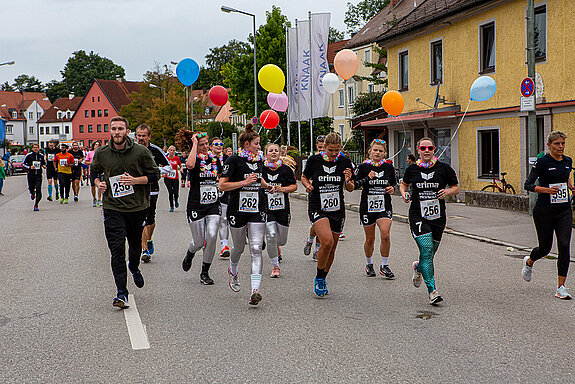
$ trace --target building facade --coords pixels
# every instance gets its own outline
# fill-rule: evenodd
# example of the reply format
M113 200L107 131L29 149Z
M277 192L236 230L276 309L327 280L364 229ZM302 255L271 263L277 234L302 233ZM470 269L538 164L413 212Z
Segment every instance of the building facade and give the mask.
M13 144L24 145L28 145L34 143L38 143L38 131L37 122L48 108L52 105L45 94L41 92L22 92L0 91L0 118L4 120L6 127L6 139Z
M44 114L38 121L39 146L44 149L47 145L48 141L53 140L57 142L64 141L69 141L73 139L73 127L72 120L77 109L82 99L81 97L76 97L72 94L65 98L59 98L54 103Z

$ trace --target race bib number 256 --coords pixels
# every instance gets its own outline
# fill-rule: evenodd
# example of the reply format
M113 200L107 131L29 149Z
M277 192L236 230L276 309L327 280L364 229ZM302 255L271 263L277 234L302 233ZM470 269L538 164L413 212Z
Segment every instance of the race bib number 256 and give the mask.
M120 181L122 176L121 174L117 176L113 176L109 178L111 191L114 198L120 198L134 193L133 186L124 184Z

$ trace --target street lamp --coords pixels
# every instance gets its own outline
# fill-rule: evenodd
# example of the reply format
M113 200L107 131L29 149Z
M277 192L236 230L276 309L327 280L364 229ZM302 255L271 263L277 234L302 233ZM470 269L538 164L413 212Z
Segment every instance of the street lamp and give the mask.
M152 88L157 88L162 90L163 92L163 100L165 104L166 101L165 92L165 88L152 84L147 84Z
M9 65L14 65L15 63L15 61L10 61L8 62L0 63L0 66Z
M222 6L221 11L225 13L239 13L253 17L253 32L254 44L253 48L254 58L254 103L255 117L258 118L257 101L257 67L256 44L256 19L255 14L253 14L226 6Z

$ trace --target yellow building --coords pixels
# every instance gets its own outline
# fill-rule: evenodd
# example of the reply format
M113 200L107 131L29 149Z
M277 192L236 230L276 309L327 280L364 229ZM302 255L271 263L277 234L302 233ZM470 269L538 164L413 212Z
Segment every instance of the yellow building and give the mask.
M379 13L402 15L373 40L387 50L389 89L398 89L405 99L405 108L399 119L393 117L361 123L371 129L387 129L391 153L402 152L394 160L395 167L404 168L404 155L413 151L418 138L426 136L434 138L440 151L446 150L441 160L448 161L459 174L461 188L466 190L481 189L495 174L498 178L503 171L507 173L506 179L520 192L529 169L527 137L527 112L520 112L520 83L527 76L526 55L526 0L430 0L424 1L396 0ZM575 10L568 0L536 1L536 69L537 135L536 139L539 152L545 149L545 139L550 130L563 130L568 136L566 154L573 156L575 152L575 130L571 123L575 117L575 90L571 90L570 75L575 69L573 50L575 33L568 25L575 17ZM497 94L486 102L468 101L471 84L479 75L490 75L497 83ZM468 106L468 111L462 123L463 114Z

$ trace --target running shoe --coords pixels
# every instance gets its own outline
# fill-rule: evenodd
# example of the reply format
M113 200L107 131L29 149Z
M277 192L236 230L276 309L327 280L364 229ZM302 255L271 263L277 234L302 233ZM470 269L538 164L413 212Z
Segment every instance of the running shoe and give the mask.
M414 261L413 264L413 269L412 280L414 287L418 288L419 286L420 288L423 278L421 272L420 273L417 269L418 265L418 261Z
M326 284L325 279L316 277L314 280L314 294L318 297L324 297L326 293Z
M208 274L207 273L203 273L201 274L200 275L200 282L205 285L214 285L214 280L210 278Z
M134 284L139 288L142 288L144 285L144 279L140 271L139 270L134 273L132 273L133 277Z
M179 208L179 202L177 201L175 201L175 208Z
M68 198L65 198L64 200L64 204L68 204Z
M306 243L304 247L304 255L310 255L312 246L313 244L313 239L311 243L309 240L306 240Z
M279 266L274 266L270 275L270 278L279 278L280 276L280 270Z
M187 251L185 258L183 259L182 266L183 270L187 272L188 271L190 270L192 263L193 258L195 255L195 253L193 253L188 250Z
M369 277L373 277L376 276L375 269L374 271L373 264L367 264L365 268L366 275Z
M340 233L339 238L339 240L345 240L346 237L344 233L342 233L344 232Z
M103 205L102 200L98 200L98 204L97 205L101 207Z
M250 305L258 305L261 300L262 300L262 296L257 288L251 291L253 292L252 293L249 302Z
M64 203L64 199L62 199L64 198L60 199L60 204L63 204Z
M570 294L567 292L568 288L567 288L563 285L561 285L561 286L557 288L555 296L556 297L560 299L566 300L570 300L572 298Z
M433 305L438 304L438 303L443 301L443 298L438 294L437 290L435 290L429 293L429 304Z
M30 194L31 200L34 200L35 198L35 194L33 193Z
M118 293L118 295L113 301L113 306L117 307L122 309L129 308L129 304L127 295L123 293Z
M318 251L314 251L312 258L314 261L318 261L317 260Z
M522 276L525 281L530 282L532 277L533 267L528 265L527 262L527 260L531 257L529 256L525 256L523 260L523 263Z
M174 207L170 207L169 213L170 212L174 212Z
M147 247L148 251L150 254L151 256L154 252L154 247L153 240L147 240Z
M59 193L56 193L56 200L59 200L60 198L60 197Z
M49 201L53 201L52 196L48 196L47 199Z
M386 266L380 266L380 274L386 278L389 279L393 279L395 276L393 272L390 269L388 265L384 265Z
M34 205L34 211L39 211L39 209L38 205Z
M230 255L230 251L228 246L226 244L221 250L220 254L220 258L224 259L229 257Z
M74 196L74 201L77 202L78 202L78 196Z
M229 268L228 266L229 286L233 292L238 292L240 291L240 287L239 276L237 275L233 275L231 272L230 266Z
M95 207L97 206L97 199L93 199L93 203L92 206Z
M150 262L151 258L150 254L149 254L148 250L142 250L141 259L144 263L146 263Z

